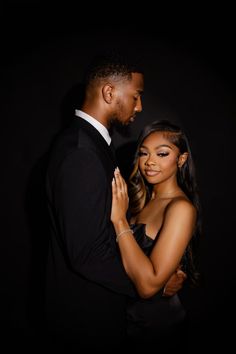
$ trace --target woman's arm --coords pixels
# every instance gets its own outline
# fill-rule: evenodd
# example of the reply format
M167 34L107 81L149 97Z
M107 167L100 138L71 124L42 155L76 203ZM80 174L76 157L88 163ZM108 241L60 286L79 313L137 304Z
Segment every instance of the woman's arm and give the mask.
M163 227L156 243L149 258L144 253L135 240L131 232L122 233L118 238L118 242L122 259L126 272L134 283L140 296L146 298L153 296L157 292L164 286L170 277L175 271L179 264L186 248L192 236L196 219L196 211L192 204L186 200L177 200L170 203L166 210ZM129 225L125 215L128 207L128 200L126 183L116 170L115 177L112 183L113 198L112 213L111 217L117 236L124 230L128 229Z

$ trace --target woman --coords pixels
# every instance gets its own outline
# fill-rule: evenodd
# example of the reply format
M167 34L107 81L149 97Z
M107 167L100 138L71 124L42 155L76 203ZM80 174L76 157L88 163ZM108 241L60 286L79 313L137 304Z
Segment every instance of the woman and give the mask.
M123 264L127 273L135 285L139 296L127 305L127 332L130 339L134 339L139 349L142 342L145 347L153 340L164 350L175 348L181 334L186 335L181 329L185 322L186 314L177 294L172 297L163 297L163 288L169 277L179 265L185 270L190 281L195 284L198 277L194 263L194 245L199 234L199 200L197 194L193 160L187 138L180 128L168 121L156 121L144 128L140 135L134 163L134 168L129 181L129 194L127 190L127 186L118 169L115 170L112 186L113 198L111 218L114 226ZM131 218L128 222L126 216L129 202Z

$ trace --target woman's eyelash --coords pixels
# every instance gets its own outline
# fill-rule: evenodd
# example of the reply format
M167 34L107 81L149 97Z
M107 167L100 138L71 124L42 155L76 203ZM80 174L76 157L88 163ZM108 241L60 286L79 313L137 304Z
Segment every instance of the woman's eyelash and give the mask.
M167 152L161 152L156 155L163 157L170 155L169 154L168 152Z
M170 154L167 152L161 152L156 154L158 155L156 156L163 157L167 156ZM138 156L143 156L147 155L147 152L139 151Z

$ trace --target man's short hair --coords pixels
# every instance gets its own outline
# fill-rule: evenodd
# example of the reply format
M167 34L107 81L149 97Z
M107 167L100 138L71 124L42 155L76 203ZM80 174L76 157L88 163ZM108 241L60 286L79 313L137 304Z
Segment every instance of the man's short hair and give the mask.
M109 52L105 53L94 56L94 57L88 66L85 75L85 84L86 86L98 80L109 78L118 79L124 79L131 80L131 73L142 73L143 75L143 70L138 62L127 56L124 56L114 51Z

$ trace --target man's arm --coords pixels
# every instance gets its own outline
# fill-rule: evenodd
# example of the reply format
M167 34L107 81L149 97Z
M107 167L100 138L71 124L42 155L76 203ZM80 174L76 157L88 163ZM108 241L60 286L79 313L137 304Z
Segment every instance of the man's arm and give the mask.
M163 292L163 296L171 296L175 295L178 291L182 289L184 281L187 279L187 275L181 269L179 266L169 279L164 288Z

